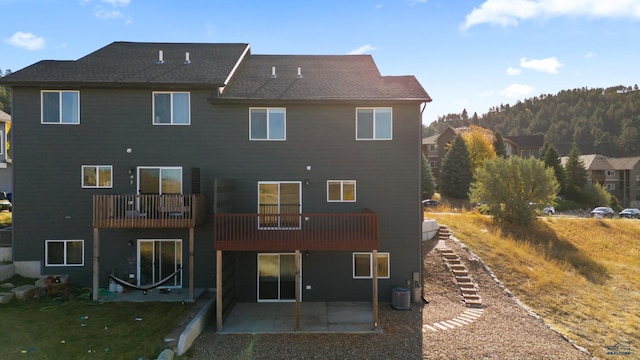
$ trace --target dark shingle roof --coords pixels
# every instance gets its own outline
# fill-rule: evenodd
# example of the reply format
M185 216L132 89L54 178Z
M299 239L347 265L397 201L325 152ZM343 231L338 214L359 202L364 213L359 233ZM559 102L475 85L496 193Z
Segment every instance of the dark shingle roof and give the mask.
M544 144L544 135L522 135L518 136L512 136L504 137L504 139L509 140L516 144L519 148L541 148Z
M367 55L251 55L242 63L221 95L220 99L272 99L295 100L372 99L394 99L431 101L430 97L413 76L381 76L371 56ZM272 78L272 68L275 67L276 78ZM302 76L298 79L298 68Z
M59 61L45 60L13 73L3 79L8 84L49 83L142 84L211 85L223 84L244 53L248 50L248 44L163 43L146 43L114 42L98 50L75 61ZM158 65L159 51L163 52L164 63ZM185 64L186 52L189 52L190 64Z
M432 101L429 96L414 76L382 76L370 55L250 55L249 44L191 43L150 43L114 42L75 61L62 61L44 60L2 78L1 83L12 85L58 86L83 84L101 86L137 86L214 87L227 84L218 99L235 100L261 99L270 100L407 100ZM158 65L159 51L163 52L163 63ZM276 78L271 78L272 67L276 67ZM190 63L185 65L185 55L188 51ZM298 67L302 76L298 78Z

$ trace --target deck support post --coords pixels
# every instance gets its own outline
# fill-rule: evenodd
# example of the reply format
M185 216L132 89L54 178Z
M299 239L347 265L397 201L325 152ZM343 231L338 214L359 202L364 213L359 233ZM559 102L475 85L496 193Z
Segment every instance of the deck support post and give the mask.
M300 250L295 250L295 291L295 295L296 307L295 305L296 313L295 330L298 331L300 330L300 303L301 299L300 295L301 265L301 254Z
M222 311L223 307L222 300L223 302L222 291L222 251L218 250L216 252L216 324L217 332L220 332L222 329Z
M373 329L374 331L378 329L378 273L377 268L378 270L377 257L377 251L375 248L372 252L372 289L373 295L372 293Z
M194 289L194 227L190 227L189 230L189 296L191 300L195 300Z
M98 301L99 289L99 229L94 227L93 232L93 292L92 296L94 301Z

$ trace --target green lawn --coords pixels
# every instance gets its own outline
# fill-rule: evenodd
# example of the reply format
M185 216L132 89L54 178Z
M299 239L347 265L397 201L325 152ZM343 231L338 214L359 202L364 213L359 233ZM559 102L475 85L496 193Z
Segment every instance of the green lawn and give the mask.
M164 338L188 311L188 305L162 302L128 303L118 302L102 303L91 301L79 291L76 299L63 301L59 300L36 299L24 301L14 299L10 304L0 305L0 324L3 332L0 338L0 359L23 359L27 358L48 359L154 359L165 348ZM4 281L19 285L26 282L32 284L35 280L15 277Z

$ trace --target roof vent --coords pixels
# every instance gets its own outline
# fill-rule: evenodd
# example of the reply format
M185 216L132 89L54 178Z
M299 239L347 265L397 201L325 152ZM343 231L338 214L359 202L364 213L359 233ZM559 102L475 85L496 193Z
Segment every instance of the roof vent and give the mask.
M159 49L158 58L157 64L162 64L164 63L163 58L163 52L164 51L160 50Z
M276 67L274 66L272 66L272 69L271 78L276 78Z
M298 67L297 70L297 77L298 79L302 78L301 71L301 67Z
M185 60L184 64L190 64L190 57L189 52L186 52L185 55Z

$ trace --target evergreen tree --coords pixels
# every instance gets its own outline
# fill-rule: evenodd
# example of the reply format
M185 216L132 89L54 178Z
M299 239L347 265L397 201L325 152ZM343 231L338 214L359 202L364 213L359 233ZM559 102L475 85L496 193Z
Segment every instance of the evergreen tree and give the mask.
M546 150L543 154L543 159L545 166L553 168L553 170L560 187L560 194L564 194L566 190L567 182L566 177L565 170L561 163L560 157L555 147L547 143L545 143Z
M428 162L426 158L423 153L422 158L421 185L421 194L422 200L429 199L435 194L436 186L435 179L431 167Z
M580 158L580 153L576 144L574 141L568 159L565 165L566 181L566 196L570 199L579 202L584 202L584 194L583 187L587 181L587 174L583 163Z
M452 144L450 149L446 154L443 161L440 178L440 190L443 195L459 199L464 199L468 198L468 194L471 183L473 179L469 154L466 144L462 136L456 136Z
M499 157L505 158L506 156L506 148L501 134L498 130L495 134L495 140L493 144L496 154Z

